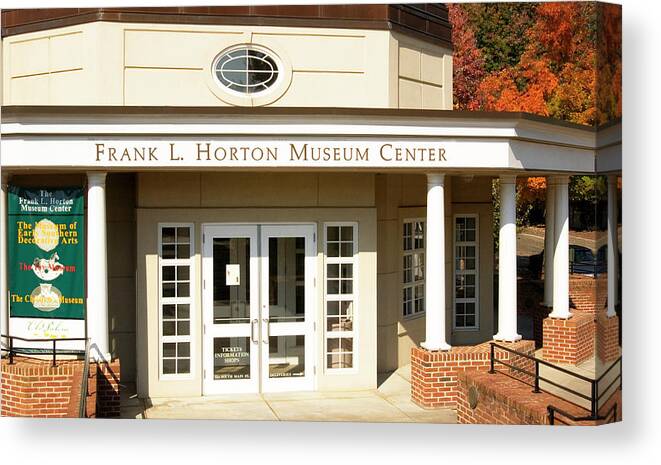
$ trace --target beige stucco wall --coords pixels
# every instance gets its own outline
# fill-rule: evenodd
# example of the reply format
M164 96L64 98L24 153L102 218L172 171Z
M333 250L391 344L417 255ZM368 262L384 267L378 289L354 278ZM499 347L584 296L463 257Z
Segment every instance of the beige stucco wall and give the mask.
M452 93L452 54L450 50L400 34L393 34L393 41L391 55L395 52L391 59L396 60L396 64L391 75L393 80L392 89L398 93L391 103L391 107L414 109L452 109L453 98Z
M321 390L366 389L376 387L376 265L376 215L374 196L374 174L230 173L143 173L138 176L137 245L138 393L143 396L194 396L202 394L202 295L201 286L195 286L193 317L193 377L185 380L160 380L158 372L158 248L157 227L159 222L191 222L195 228L195 279L198 284L201 278L201 227L203 223L280 223L284 222L317 223L317 237L323 238L323 223L334 221L359 222L358 259L359 266L356 326L357 359L355 371L329 374L324 371L324 326L323 285L317 284L316 335L316 389ZM324 275L323 241L317 240L317 283L323 283ZM347 197L345 187L352 185L351 195Z
M446 258L446 338L451 345L466 345L490 339L493 334L493 264L491 177L466 178L458 176L446 176L445 190ZM410 348L425 341L425 319L423 315L404 318L402 314L401 245L402 225L403 219L426 218L426 190L427 180L425 175L410 175L389 174L376 176L378 263L378 371L389 371L410 363ZM453 214L472 213L479 215L479 243L480 275L479 287L480 329L475 331L456 331L452 329L453 287Z
M135 174L110 173L107 178L106 202L108 254L108 291L109 335L111 356L120 358L122 381L131 383L136 381L136 359L135 355L136 339L136 295L135 280L136 258L136 211Z
M11 36L2 41L2 86L5 105L119 105L204 106L251 105L343 107L388 107L448 109L452 107L451 87L452 67L450 50L383 30L240 26L219 26L109 23L97 22ZM214 58L223 50L234 45L245 43L264 46L281 58L284 73L288 76L277 98L254 101L238 101L227 96L213 80L210 67Z

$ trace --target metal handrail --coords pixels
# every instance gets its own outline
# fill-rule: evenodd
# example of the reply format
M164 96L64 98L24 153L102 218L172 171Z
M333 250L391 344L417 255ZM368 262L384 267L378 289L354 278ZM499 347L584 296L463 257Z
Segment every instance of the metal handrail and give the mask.
M57 367L57 342L76 341L88 341L88 338L59 338L55 339L51 338L23 338L23 337L0 334L0 338L4 338L9 340L9 348L2 348L2 350L8 352L10 365L14 363L14 355L18 354L21 348L14 348L14 340L18 340L28 342L52 342L52 348L49 353L49 349L44 349L46 354L53 352L52 353L52 367ZM67 350L66 353L71 354L79 354L83 352L79 350Z
M79 418L85 418L87 411L88 383L89 374L90 366L90 340L86 339L85 356L83 371L82 376L80 393L79 410Z
M558 413L574 422L583 421L589 421L596 420L590 416L585 416L581 417L573 415L558 407L552 405L548 405L547 409L549 420L549 425L555 425L556 419L556 413ZM596 419L608 420L610 416L611 421L607 421L607 423L611 423L617 421L617 417L618 405L616 401L613 406L606 415L605 415Z
M491 341L490 346L490 365L489 374L496 374L495 367L496 362L534 378L534 393L538 393L542 391L540 388L540 380L590 402L590 416L585 418L581 417L576 417L582 420L593 420L602 419L598 413L600 400L611 388L616 382L620 381L621 387L621 371L603 392L599 395L599 382L612 370L615 365L619 363L621 368L621 357L614 361L599 378L595 379L584 376L535 357L496 343ZM540 376L539 369L540 364L583 381L590 383L591 393L589 396L547 379ZM496 358L495 351L496 347L503 350L532 361L536 364L534 373L510 364ZM565 416L572 417L556 407L548 406ZM569 401L568 402L581 408L585 408L573 402Z

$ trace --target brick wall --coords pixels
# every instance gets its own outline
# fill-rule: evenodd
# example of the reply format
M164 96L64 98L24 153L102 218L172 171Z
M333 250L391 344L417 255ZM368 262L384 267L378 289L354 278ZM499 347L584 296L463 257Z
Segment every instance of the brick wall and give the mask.
M599 358L602 362L610 362L615 360L620 356L619 335L619 320L618 316L608 317L604 314L600 314L597 320L596 326L597 330L597 337L596 341L597 349L596 351Z
M472 371L459 374L458 385L457 415L458 423L467 424L502 424L525 425L549 425L547 406L552 405L566 411L574 416L584 416L589 415L588 411L550 394L544 392L532 393L531 387L500 373L492 374ZM619 389L603 406L599 413L606 416L614 405L617 401L617 421L621 420L622 416L621 399L621 393ZM574 422L558 414L556 425L598 425L607 422L605 420ZM469 401L469 390L477 400L476 405L472 408Z
M543 359L553 363L578 364L593 356L595 343L595 324L593 315L586 313L575 313L570 319L553 318L549 317L544 320L543 327Z
M81 385L84 362L77 360L58 360L56 368L51 366L51 360L43 360L24 357L14 357L14 363L10 365L8 359L4 358L0 361L1 369L0 387L1 385L0 416L7 416L53 418L78 417L78 412L81 393ZM106 364L91 364L88 384L87 417L106 417L119 416L119 360Z
M2 359L1 364L1 383L2 404L0 410L2 416L47 417L61 418L69 416L71 403L77 404L78 398L72 395L72 387L76 381L80 384L81 367L79 362L60 362L56 368L50 367L50 361L36 360L16 356L14 365L10 365L8 359Z
M576 312L587 313L594 315L605 309L607 300L607 275L603 274L596 278L578 274L572 274L570 277L569 287L570 301L570 305Z
M490 344L487 342L476 346L457 346L448 351L431 352L419 347L413 347L411 351L411 397L414 402L424 408L434 408L455 407L457 403L458 387L458 374L467 371L488 371L490 367ZM497 349L496 358L532 372L532 362L521 357L513 356L507 351ZM514 350L532 355L534 351L534 341L519 341L514 343L502 343ZM496 368L500 370L506 369L501 365L497 364Z
M535 342L537 348L541 348L543 345L543 333L544 321L552 310L551 308L539 305L534 314L533 315L533 338Z
M574 313L588 313L593 315L597 315L605 311L607 298L607 276L603 274L596 278L579 274L571 274L569 282L570 307ZM540 304L535 304L528 299L527 307L519 312L532 313L533 325L533 337L538 347L543 346L543 322L551 311L551 308L544 307L541 303L543 299L543 291L537 297ZM524 288L524 292L529 292L530 285L519 283L518 289ZM520 295L518 299L521 303L525 297Z
M119 417L120 413L120 365L119 360L114 360L109 363L99 363L96 367L96 413L98 418L108 418Z

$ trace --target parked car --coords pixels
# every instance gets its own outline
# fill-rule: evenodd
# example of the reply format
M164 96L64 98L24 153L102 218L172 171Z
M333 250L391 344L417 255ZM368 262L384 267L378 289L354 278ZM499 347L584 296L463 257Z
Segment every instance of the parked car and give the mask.
M607 263L606 259L607 255L606 250L607 252L606 246L600 248L595 256L589 248L576 245L570 245L569 250L570 272L572 273L596 276L607 271Z

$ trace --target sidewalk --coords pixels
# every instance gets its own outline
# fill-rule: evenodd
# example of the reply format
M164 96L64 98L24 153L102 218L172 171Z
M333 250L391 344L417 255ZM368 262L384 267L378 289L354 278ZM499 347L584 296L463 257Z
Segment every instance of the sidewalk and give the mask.
M410 398L410 367L405 367L389 375L377 390L334 392L309 392L266 394L244 394L204 397L151 399L143 400L127 393L123 396L121 409L123 418L168 419L213 419L236 420L304 421L404 422L409 423L456 423L456 412L451 409L426 410L414 404Z

